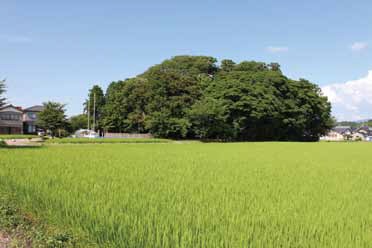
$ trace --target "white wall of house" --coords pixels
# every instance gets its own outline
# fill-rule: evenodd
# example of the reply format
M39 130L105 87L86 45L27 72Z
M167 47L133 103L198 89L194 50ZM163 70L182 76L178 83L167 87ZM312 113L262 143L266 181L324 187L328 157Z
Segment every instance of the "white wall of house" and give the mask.
M345 140L344 136L341 134L337 132L331 131L327 134L327 135L320 138L321 140L328 141L341 141Z
M365 140L365 136L363 134L359 133L356 133L352 134L352 140L357 141L359 140L364 141Z

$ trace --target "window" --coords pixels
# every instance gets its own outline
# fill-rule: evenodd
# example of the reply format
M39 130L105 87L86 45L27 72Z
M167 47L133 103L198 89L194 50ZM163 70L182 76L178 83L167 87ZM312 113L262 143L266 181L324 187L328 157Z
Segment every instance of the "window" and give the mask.
M28 128L28 133L35 133L36 131L36 127L33 125L29 125Z
M31 119L36 119L36 114L32 112L28 112L30 113L27 113L27 116Z
M10 120L17 121L21 120L21 115L17 114L1 114L0 117L1 120Z

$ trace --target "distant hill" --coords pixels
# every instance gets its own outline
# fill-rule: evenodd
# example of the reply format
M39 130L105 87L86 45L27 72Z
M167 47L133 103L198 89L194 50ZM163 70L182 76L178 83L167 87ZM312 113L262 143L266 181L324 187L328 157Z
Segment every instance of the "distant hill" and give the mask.
M363 119L365 120L351 121L345 121L337 122L336 125L339 126L349 126L353 128L357 128L363 126L368 126L372 127L372 119Z
M361 119L363 120L354 121L357 123L363 123L368 122L372 122L372 119Z

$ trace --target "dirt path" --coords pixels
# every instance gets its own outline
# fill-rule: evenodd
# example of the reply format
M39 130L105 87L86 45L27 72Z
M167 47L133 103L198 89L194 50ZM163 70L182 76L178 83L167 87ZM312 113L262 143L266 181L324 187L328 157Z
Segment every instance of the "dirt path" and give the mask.
M43 140L39 138L34 138L32 139L13 139L5 140L6 144L9 146L38 146L42 145L39 143Z

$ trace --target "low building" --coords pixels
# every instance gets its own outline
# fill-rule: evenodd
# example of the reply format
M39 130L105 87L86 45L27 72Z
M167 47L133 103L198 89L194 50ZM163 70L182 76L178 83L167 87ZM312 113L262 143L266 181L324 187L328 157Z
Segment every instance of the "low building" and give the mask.
M354 129L348 126L338 126L334 128L328 133L328 134L322 137L321 136L321 140L330 141L341 141L345 140L362 141L372 141L372 128L371 128L367 126L363 126L359 128L354 128Z
M341 134L332 130L326 135L321 137L320 140L329 141L341 141L345 140L345 137Z
M8 105L0 108L0 134L23 134L23 112L21 108L20 107L16 107L12 105Z
M329 141L337 141L350 140L352 137L353 132L351 127L349 126L336 126L326 135L321 137L320 139L322 140Z
M367 126L363 126L359 128L355 131L355 132L359 133L366 137L371 136L372 136L372 128Z
M23 132L26 134L37 134L38 130L39 131L37 126L36 124L38 116L38 115L44 108L44 107L40 105L36 105L31 107L30 107L23 110Z
M351 135L353 141L362 141L366 140L366 138L362 133L356 132Z
M354 132L353 131L351 127L349 126L337 126L333 128L332 131L339 133L345 136L350 135Z

